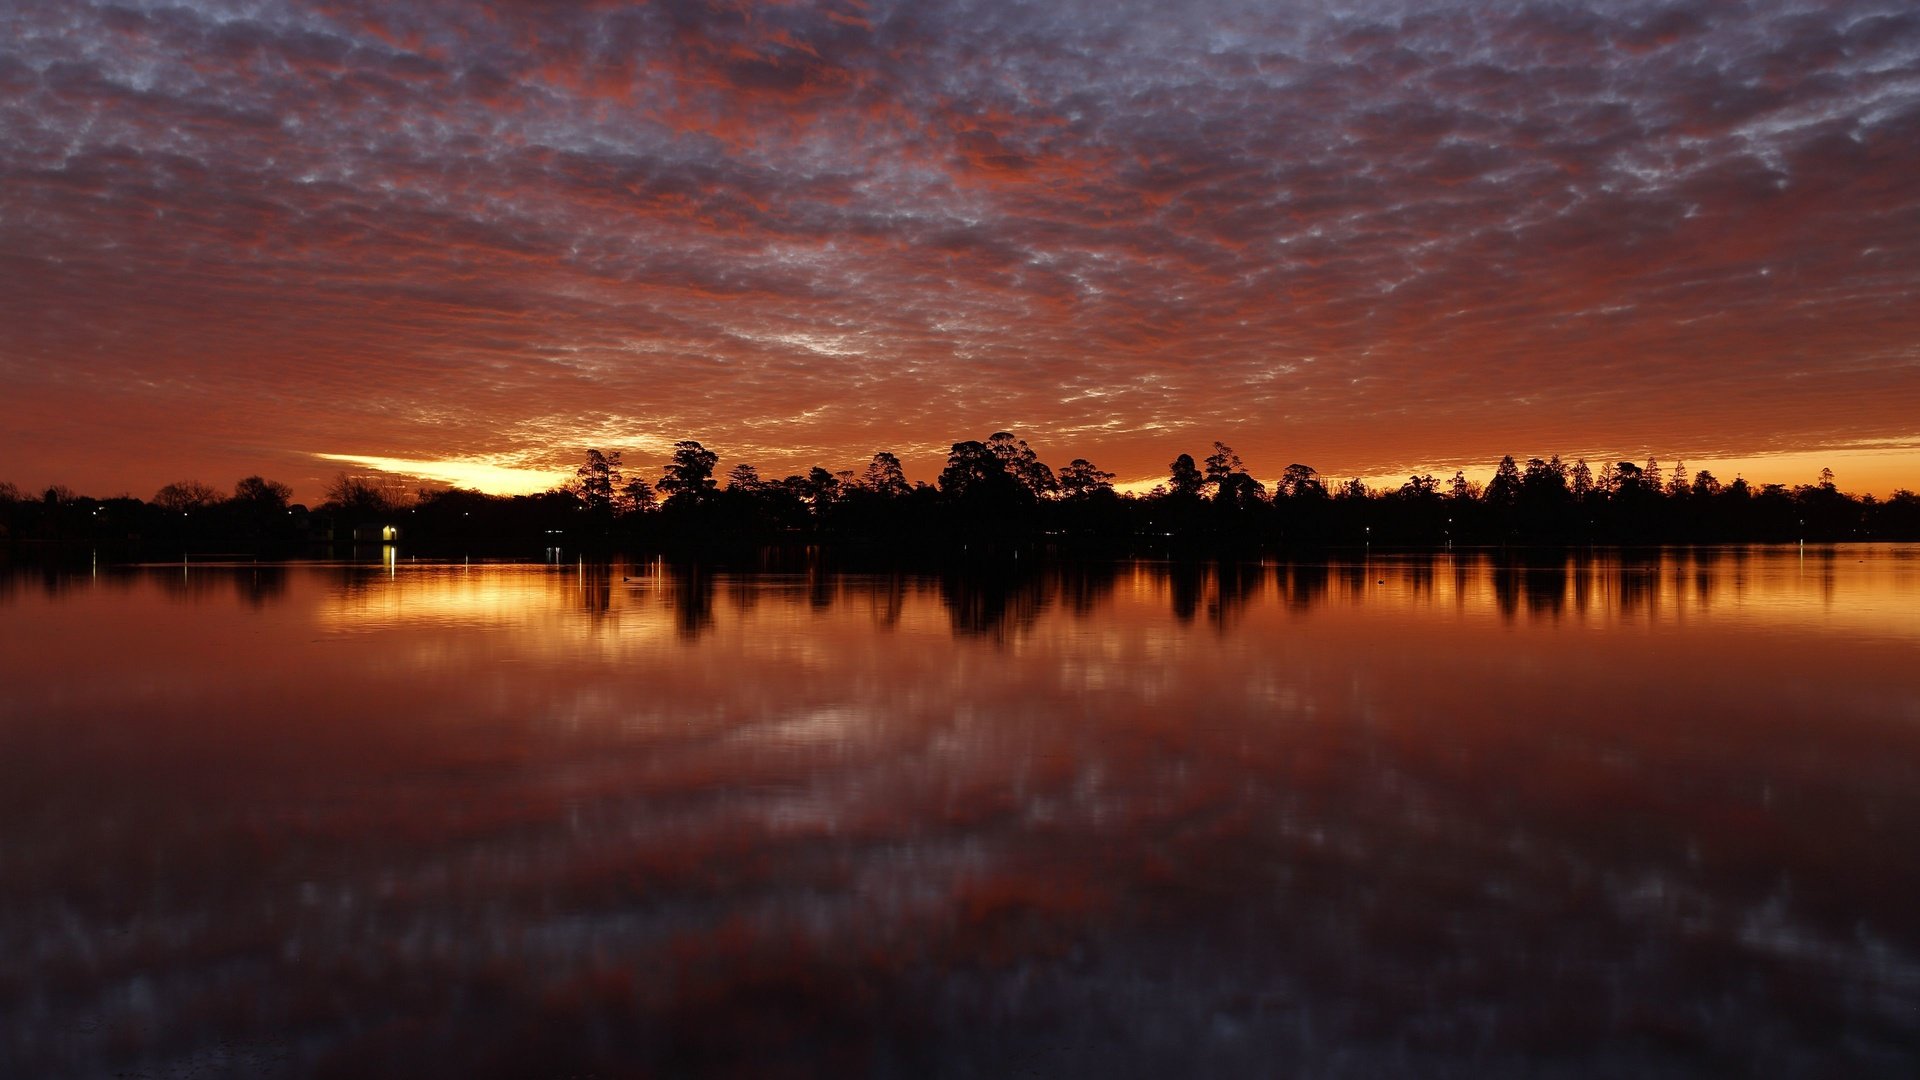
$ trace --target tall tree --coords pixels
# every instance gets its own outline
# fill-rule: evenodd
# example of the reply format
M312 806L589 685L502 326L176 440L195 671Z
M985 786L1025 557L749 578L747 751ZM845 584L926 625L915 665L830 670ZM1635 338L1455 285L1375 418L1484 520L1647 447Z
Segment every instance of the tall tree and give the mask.
M1613 466L1614 476L1612 487L1616 494L1630 496L1642 493L1646 486L1643 472L1639 467L1628 461L1620 461Z
M1551 463L1536 457L1529 459L1520 483L1521 493L1529 500L1537 503L1550 504L1556 503L1568 494L1566 471L1556 456Z
M1205 478L1190 455L1182 453L1170 465L1169 490L1173 496L1181 498L1199 498L1205 483Z
M1484 498L1490 504L1498 506L1511 506L1517 499L1521 489L1521 476L1517 465L1512 455L1505 455L1498 464L1494 475L1485 489Z
M838 499L841 493L842 479L823 467L813 466L804 479L802 487L805 500L816 515L821 514Z
M696 503L706 500L717 487L713 474L718 460L717 454L705 448L697 441L683 440L674 445L672 456L656 488L665 494L669 503Z
M747 463L739 463L727 475L726 491L757 492L765 486L765 482L759 475L755 466Z
M1099 469L1085 459L1076 458L1060 470L1058 475L1059 489L1062 496L1070 500L1082 499L1105 493L1112 494L1114 474Z
M636 476L629 479L622 489L621 510L626 513L648 513L657 508L657 499L654 491L644 478Z
M1041 497L1056 491L1057 483L1050 468L1043 463L1025 441L1003 431L992 434L986 444L988 450L1001 460L1007 473L1015 478L1035 498Z
M1292 463L1285 468L1279 483L1279 491L1290 499L1321 499L1327 497L1327 493L1316 468L1300 463Z
M912 492L898 457L890 452L882 451L875 454L867 466L860 480L860 486L870 492L891 498L904 496Z
M983 443L973 439L952 445L947 464L939 477L939 487L944 494L954 498L965 498L989 493L1007 486L1010 479L1004 459Z
M1583 458L1579 458L1570 471L1571 489L1576 499L1585 501L1594 491L1594 477L1591 469Z
M1474 483L1466 478L1463 470L1457 470L1448 483L1448 497L1458 502L1466 503L1476 501L1478 496Z
M1216 492L1231 483L1228 478L1245 472L1241 459L1230 447L1219 441L1214 441L1214 452L1204 460L1206 484L1216 487Z
M621 455L619 451L603 452L597 449L587 449L583 463L576 470L575 496L586 511L609 516L614 508L616 494L622 486Z
M1247 472L1239 456L1230 447L1216 440L1214 444L1214 452L1205 459L1205 482L1215 488L1215 499L1218 504L1229 506L1240 506L1257 501L1264 496L1264 487Z

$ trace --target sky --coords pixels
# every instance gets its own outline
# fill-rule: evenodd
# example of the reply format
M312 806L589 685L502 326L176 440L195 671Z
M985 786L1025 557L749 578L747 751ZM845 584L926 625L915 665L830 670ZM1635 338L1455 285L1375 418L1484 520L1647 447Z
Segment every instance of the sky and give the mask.
M912 480L933 480L951 442L1010 430L1056 466L1081 456L1131 482L1163 477L1172 457L1229 442L1258 477L1304 462L1332 477L1485 470L1502 454L1687 462L1758 481L1810 482L1824 463L1854 492L1920 487L1920 16L1909 0L1534 4L887 0L777 3L6 0L0 17L0 481L147 497L162 483L267 474L314 502L335 473L406 475L499 491L540 489L566 476L588 447L623 450L631 472L656 475L674 440L691 438L766 475L858 467L878 449L899 453Z

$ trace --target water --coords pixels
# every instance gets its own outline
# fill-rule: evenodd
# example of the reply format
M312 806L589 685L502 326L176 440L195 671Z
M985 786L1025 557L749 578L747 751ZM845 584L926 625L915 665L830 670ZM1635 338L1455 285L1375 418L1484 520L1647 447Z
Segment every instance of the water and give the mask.
M1470 554L1307 566L1121 566L1006 577L699 575L643 566L172 567L0 578L0 1076L296 1076L963 1075L1914 1075L1920 1045L1920 548L1739 550L1514 564Z

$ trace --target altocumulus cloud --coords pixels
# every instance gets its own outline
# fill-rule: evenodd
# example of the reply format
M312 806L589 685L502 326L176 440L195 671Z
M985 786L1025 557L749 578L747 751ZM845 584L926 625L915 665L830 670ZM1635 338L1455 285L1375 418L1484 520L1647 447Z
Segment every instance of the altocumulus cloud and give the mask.
M309 484L329 469L312 454L551 471L597 444L643 459L688 435L775 472L896 449L924 476L952 439L1015 428L1052 459L1087 455L1127 476L1156 474L1173 454L1224 437L1269 472L1294 459L1361 474L1500 454L1663 451L1698 458L1857 445L1914 446L1920 402L1920 16L1901 3L1420 4L841 2L813 4L13 1L0 11L0 383L19 421L0 440L8 472L99 487L266 468Z

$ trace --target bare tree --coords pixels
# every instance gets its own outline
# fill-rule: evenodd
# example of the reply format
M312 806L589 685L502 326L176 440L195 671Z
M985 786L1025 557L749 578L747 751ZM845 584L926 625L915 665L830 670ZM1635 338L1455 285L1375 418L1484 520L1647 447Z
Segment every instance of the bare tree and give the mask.
M221 501L221 495L217 489L197 481L180 481L163 486L157 491L153 503L169 511L183 512L211 507Z

